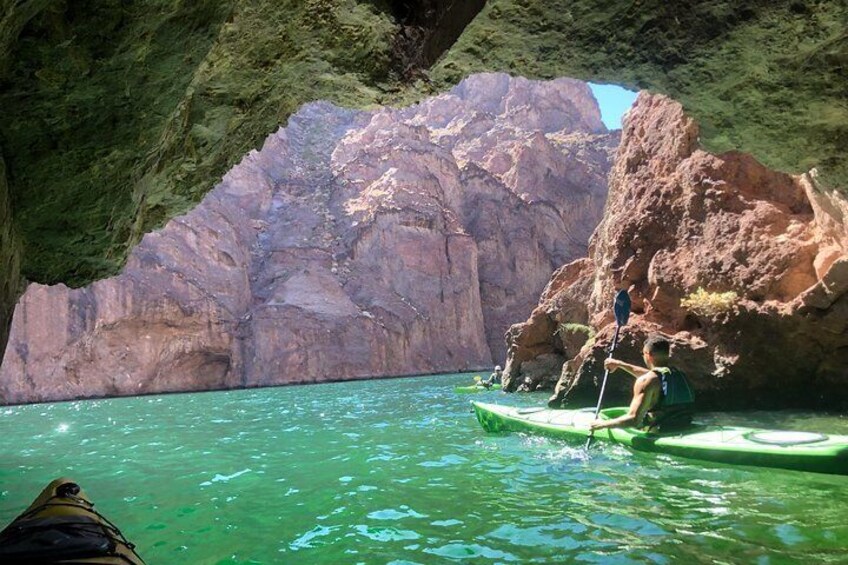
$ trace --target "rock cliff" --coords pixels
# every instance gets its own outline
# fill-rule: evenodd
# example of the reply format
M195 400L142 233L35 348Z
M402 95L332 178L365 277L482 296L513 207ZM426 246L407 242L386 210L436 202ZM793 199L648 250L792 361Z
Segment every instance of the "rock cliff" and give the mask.
M569 79L535 82L498 73L469 77L450 92L405 109L346 110L325 102L308 104L224 177L194 210L144 237L119 275L79 289L31 284L18 304L0 374L0 397L6 402L268 385L481 368L506 355L503 334L510 323L527 315L556 265L586 254L588 238L601 216L617 133L606 133L595 101L585 83Z
M714 155L699 149L699 128L677 103L663 96L641 94L627 118L610 183L610 191L604 218L593 235L588 257L564 266L554 274L529 320L510 329L511 353L506 370L510 388L534 388L559 379L555 401L596 399L602 364L614 327L611 306L615 289L629 288L634 311L617 356L638 363L641 343L648 332L661 331L673 336L676 362L692 377L705 407L838 406L846 404L844 381L848 373L848 202L842 195L819 187L814 172L794 177L770 170L745 153L732 152ZM612 376L610 401L626 399L632 379Z

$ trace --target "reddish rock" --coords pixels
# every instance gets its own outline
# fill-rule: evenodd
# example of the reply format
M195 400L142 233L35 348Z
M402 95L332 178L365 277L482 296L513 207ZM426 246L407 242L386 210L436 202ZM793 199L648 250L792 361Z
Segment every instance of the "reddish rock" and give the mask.
M5 403L183 390L196 390L479 369L505 358L504 333L512 321L526 317L556 266L586 254L588 238L601 216L615 135L606 133L587 85L567 79L540 83L493 74L471 77L450 92L405 109L357 112L322 103L308 104L223 178L195 209L143 238L120 275L79 290L31 285L18 304L0 375L0 397Z
M588 312L585 298L591 290L588 285L593 280L594 272L592 263L584 258L565 265L556 271L542 294L541 304L532 311L529 321L511 326L506 336L510 347L503 378L504 388L509 391L524 390L535 390L544 387L551 380L556 381L565 360L577 354L590 336L569 328L567 324L588 329ZM533 370L528 370L527 363L540 356L544 356L549 361L543 365L535 364ZM548 366L551 373L544 373Z
M628 115L611 180L606 214L591 239L589 257L565 267L555 276L530 320L511 329L513 352L507 364L515 380L524 379L524 363L534 358L533 348L524 343L554 343L553 323L588 321L598 335L576 354L567 353L554 399L583 403L596 399L603 364L615 328L611 304L616 289L628 288L633 300L633 312L617 357L639 363L639 346L649 332L661 331L673 337L675 362L692 377L704 406L722 407L841 406L848 400L844 390L848 369L848 201L838 193L821 190L812 174L794 177L767 169L748 155L737 153L713 155L698 149L698 126L684 114L680 105L662 96L642 94ZM707 312L682 306L680 301L701 288L711 293L736 292L725 311ZM633 382L617 374L610 384L610 402L626 400ZM561 279L567 272L579 272L581 276ZM534 377L543 382L551 375Z

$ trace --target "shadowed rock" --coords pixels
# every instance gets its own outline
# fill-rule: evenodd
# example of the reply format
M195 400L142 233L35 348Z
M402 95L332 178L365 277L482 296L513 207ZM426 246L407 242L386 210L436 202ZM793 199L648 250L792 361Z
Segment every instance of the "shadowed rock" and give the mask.
M13 224L8 192L5 163L0 153L0 348L5 347L9 325L12 315L13 307L22 286L20 270L20 242Z

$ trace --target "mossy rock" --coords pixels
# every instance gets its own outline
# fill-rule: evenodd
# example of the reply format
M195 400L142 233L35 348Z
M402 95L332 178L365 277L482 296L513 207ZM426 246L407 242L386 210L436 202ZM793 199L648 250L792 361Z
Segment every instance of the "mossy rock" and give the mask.
M8 328L13 311L13 307L21 287L20 265L21 245L13 226L12 217L5 172L5 163L1 154L0 157L0 353L6 342Z

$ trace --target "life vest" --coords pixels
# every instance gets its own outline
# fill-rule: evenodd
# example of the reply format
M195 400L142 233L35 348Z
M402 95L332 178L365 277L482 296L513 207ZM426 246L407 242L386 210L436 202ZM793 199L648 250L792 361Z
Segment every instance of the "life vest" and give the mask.
M654 367L652 371L660 377L661 385L661 396L655 407L650 410L646 416L646 422L648 431L664 433L679 431L689 427L692 421L694 400L694 394L683 372L677 369L668 367Z
M660 377L662 394L656 408L669 408L675 406L691 405L695 401L695 396L683 372L675 368L669 367L655 367L651 370Z

